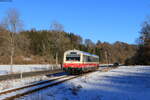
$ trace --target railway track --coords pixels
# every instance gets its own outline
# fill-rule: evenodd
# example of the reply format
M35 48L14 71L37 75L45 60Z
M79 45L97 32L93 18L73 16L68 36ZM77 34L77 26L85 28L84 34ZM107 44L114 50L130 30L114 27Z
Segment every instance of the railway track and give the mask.
M56 77L56 78L44 81L37 83L22 87L18 88L5 91L0 93L0 100L13 100L17 98L19 98L26 95L31 94L31 93L39 91L43 89L57 85L72 79L83 76L94 72L88 72L90 73L86 73L79 75L69 75L71 76L65 75L60 77ZM113 68L105 67L107 68L103 68L99 70L97 71L100 71L105 72L110 70Z

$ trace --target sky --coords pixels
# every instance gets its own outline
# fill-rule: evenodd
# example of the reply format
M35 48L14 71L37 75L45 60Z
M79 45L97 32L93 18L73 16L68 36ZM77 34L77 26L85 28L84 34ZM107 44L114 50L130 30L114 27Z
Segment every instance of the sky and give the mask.
M12 0L12 2L3 2L8 0L0 0L0 22L6 14L6 11L11 8L15 8L19 11L21 19L24 25L24 29L27 30L34 28L38 30L46 29L48 30L50 29L50 25L53 21L57 21L62 24L64 25L64 30L67 32L72 32L84 38L82 39L91 39L94 43L98 40L102 41L102 42L106 41L107 42L114 43L115 41L119 41L126 42L130 44L135 44L135 40L139 37L139 33L141 29L142 23L146 20L149 15L150 17L150 1L148 0Z

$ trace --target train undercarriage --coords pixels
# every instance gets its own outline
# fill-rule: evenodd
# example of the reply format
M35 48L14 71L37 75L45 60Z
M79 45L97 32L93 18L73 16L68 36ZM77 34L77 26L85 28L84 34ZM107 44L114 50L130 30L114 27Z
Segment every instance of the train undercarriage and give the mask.
M94 71L98 69L98 65L97 67L89 67L75 68L71 67L63 68L64 71L71 74L81 74L87 72Z

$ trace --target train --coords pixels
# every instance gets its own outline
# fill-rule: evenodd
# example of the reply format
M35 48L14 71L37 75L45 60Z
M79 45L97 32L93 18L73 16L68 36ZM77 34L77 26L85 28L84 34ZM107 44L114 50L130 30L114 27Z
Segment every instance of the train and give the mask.
M65 52L64 51L63 66L63 70L66 72L73 74L86 72L93 71L97 69L98 69L99 65L99 56L92 54L82 51L74 49L75 50L69 50Z

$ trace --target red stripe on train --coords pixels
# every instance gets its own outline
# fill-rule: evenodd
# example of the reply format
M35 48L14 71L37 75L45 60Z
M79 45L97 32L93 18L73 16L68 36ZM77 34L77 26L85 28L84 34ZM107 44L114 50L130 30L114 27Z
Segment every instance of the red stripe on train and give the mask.
M94 63L90 64L86 64L74 63L76 64L68 63L64 63L63 66L65 68L71 67L75 68L88 67L96 67L100 64L92 64Z

